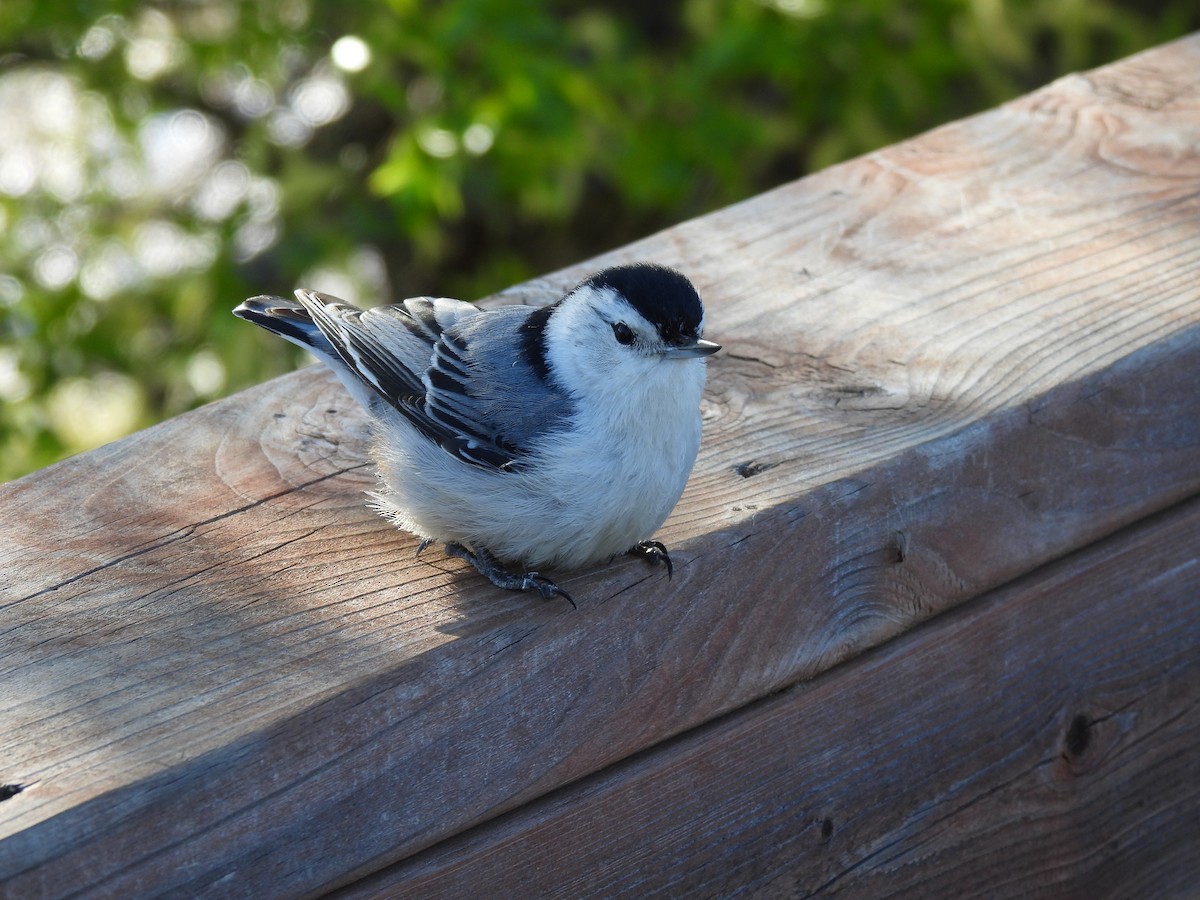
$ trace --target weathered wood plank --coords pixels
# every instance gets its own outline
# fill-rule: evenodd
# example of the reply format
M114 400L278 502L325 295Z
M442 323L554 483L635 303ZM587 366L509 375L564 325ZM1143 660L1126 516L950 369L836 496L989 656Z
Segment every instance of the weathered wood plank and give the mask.
M764 897L850 896L989 897L1166 897L1190 895L1200 881L1200 564L1200 501L1194 500L1004 587L803 685L756 704L378 873L339 893L339 897L467 897L484 884L494 896L721 896L737 892Z
M28 786L0 805L0 869L7 892L53 894L88 886L107 894L154 888L243 895L293 894L374 870L687 729L822 671L1028 570L1200 491L1200 418L1194 380L1200 355L1200 40L1193 38L1051 86L1024 99L673 229L607 258L653 258L687 270L707 298L711 334L728 348L712 365L703 453L683 502L660 536L674 548L675 581L628 561L563 578L581 611L486 589L460 563L411 555L416 546L365 509L360 492L371 485L361 420L330 376L305 370L0 488L0 782ZM516 295L536 301L573 280L579 268L522 288Z

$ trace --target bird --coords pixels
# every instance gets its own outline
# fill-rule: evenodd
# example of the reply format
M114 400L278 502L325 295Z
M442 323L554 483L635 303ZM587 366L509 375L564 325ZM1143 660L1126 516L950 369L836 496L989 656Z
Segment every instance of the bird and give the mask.
M700 403L706 379L706 359L721 346L704 338L704 307L693 282L675 269L649 262L612 266L589 275L550 305L483 308L452 298L423 296L364 310L319 291L296 289L295 301L273 296L254 296L233 309L234 314L310 351L333 371L372 422L371 456L377 467L378 489L369 493L371 506L385 518L421 540L417 553L439 541L449 556L465 560L497 587L576 601L540 570L581 568L629 553L673 569L667 547L652 537L678 502L696 459L701 439Z

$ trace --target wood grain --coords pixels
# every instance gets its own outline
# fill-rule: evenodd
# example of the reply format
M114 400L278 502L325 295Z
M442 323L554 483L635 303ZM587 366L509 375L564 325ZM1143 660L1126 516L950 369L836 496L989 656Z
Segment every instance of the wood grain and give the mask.
M684 500L659 535L673 550L675 580L632 560L561 577L581 610L495 591L457 562L425 554L362 505L372 481L362 419L330 376L306 369L0 488L0 782L24 788L0 803L0 892L13 896L160 891L264 897L313 891L369 873L671 737L829 669L1003 583L1200 491L1200 280L1200 39L1192 38L1056 84L1009 105L827 171L505 294L530 303L551 297L585 270L619 259L651 258L688 271L707 300L710 334L727 348L714 359L705 404L705 444Z
M974 601L797 688L764 700L376 874L337 894L340 898L470 896L483 884L493 896L582 897L658 896L857 897L1170 897L1191 895L1200 878L1200 621L1199 501L1193 500Z

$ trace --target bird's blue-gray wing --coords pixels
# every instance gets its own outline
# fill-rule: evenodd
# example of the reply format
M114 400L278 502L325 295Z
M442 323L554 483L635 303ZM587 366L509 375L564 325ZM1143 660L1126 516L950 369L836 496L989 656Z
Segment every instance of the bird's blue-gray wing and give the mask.
M486 311L458 301L441 298L417 298L364 311L317 292L298 291L296 296L345 365L378 395L428 438L467 463L500 470L513 470L536 443L538 436L563 423L570 412L570 399L532 369L522 352L519 330L532 310L519 306Z
M432 363L425 374L426 411L430 417L458 433L480 437L512 458L504 467L515 468L525 454L537 447L542 436L565 426L574 409L570 398L531 363L522 331L535 309L513 305L489 310L477 316L462 319L445 329L435 346Z

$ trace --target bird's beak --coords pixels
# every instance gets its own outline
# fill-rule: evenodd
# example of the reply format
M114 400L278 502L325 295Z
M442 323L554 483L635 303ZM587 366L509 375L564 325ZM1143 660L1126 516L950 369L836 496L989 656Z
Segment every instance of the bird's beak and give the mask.
M662 351L662 357L670 359L685 359L703 357L713 354L721 349L721 345L703 339L699 339L694 342L679 346L671 346Z

